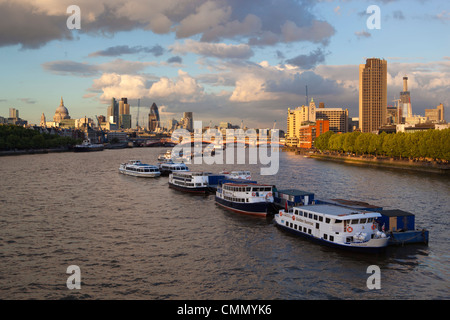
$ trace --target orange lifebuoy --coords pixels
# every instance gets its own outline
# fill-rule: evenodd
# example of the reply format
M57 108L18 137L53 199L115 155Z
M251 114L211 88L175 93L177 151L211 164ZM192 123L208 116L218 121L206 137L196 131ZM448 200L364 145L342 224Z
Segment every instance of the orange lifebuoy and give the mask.
M280 218L282 215L282 211L280 211L279 214Z
M295 216L293 214L292 219L293 220L295 221Z
M272 195L272 193L270 192L266 195L269 197L273 196Z
M354 229L350 226L347 227L347 232L351 233L353 230Z
M376 225L374 224L372 224L372 228L371 226L372 230L374 230L376 229Z

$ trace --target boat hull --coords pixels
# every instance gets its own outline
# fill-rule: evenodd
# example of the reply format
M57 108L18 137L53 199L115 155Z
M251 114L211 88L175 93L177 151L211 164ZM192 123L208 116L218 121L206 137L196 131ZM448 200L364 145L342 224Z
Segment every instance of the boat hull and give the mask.
M328 247L340 249L347 251L357 252L362 253L377 253L384 252L388 244L389 238L376 239L372 239L367 242L348 244L342 244L335 242L330 241L320 238L318 238L309 234L287 227L279 222L276 217L274 220L277 227L292 234L296 235L316 243L324 245Z
M215 199L217 204L231 211L242 214L257 216L266 217L267 215L268 206L266 202L244 203L238 203L229 201L221 198L216 195Z
M94 147L87 147L79 146L81 147L75 146L73 150L75 152L89 152L98 151L102 151L104 150L104 146Z
M195 188L186 187L174 184L170 182L169 183L169 187L179 191L181 191L196 194L206 194L208 191L208 187L193 187Z

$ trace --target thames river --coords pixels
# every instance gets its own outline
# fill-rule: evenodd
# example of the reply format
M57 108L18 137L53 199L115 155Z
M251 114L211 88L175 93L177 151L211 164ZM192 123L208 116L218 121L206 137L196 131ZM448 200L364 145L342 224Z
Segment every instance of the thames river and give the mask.
M325 247L294 236L275 227L271 217L263 218L244 216L229 212L216 205L213 196L194 196L169 189L167 176L148 180L118 174L119 164L131 159L140 159L146 163L156 164L158 155L167 150L162 148L135 148L87 153L63 153L0 157L0 299L167 299L171 300L262 299L302 300L309 299L450 299L449 229L450 197L450 180L448 176L391 169L371 168L317 160L281 152L279 174L261 177L258 165L190 165L191 170L218 172L224 169L249 169L255 181L276 185L279 189L293 188L314 192L316 198L339 198L363 201L390 209L399 209L415 213L416 227L429 229L430 244L388 248L385 253L373 255L349 253ZM66 282L70 275L65 272L70 265L79 266L81 274L81 289L68 290ZM373 264L380 268L381 289L367 288L368 269Z

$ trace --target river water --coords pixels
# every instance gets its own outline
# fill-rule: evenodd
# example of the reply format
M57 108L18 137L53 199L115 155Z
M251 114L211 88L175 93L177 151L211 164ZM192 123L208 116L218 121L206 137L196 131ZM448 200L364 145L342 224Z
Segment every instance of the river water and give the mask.
M349 253L328 248L291 235L275 227L272 219L238 215L215 205L214 196L194 196L169 189L167 178L143 179L118 174L119 163L138 158L147 163L156 163L158 154L166 150L161 148L134 148L88 153L63 153L0 157L0 299L193 299L280 299L284 300L311 299L450 299L449 233L450 185L448 176L391 169L370 168L311 159L289 153L280 152L280 168L277 175L261 177L258 165L191 165L190 169L218 172L224 169L249 169L257 182L275 184L279 189L294 188L314 192L316 198L340 198L364 201L391 209L396 208L416 213L416 226L430 230L430 244L389 247L385 253L373 255ZM79 266L81 273L81 289L69 290L65 284L69 276L66 272L69 265ZM381 289L368 289L367 284L369 265L378 265L381 272Z

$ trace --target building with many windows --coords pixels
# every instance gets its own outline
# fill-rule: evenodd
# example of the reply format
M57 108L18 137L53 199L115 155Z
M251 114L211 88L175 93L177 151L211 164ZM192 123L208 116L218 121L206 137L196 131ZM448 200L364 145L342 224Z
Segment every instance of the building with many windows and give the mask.
M316 110L316 120L329 120L329 130L338 133L344 133L348 132L349 121L348 120L348 109L336 108L320 108Z
M376 132L380 127L386 123L387 115L387 61L376 58L371 58L366 60L366 63L359 66L359 127L362 132Z
M425 109L425 117L427 117L429 121L437 123L444 122L445 122L444 107L442 103L441 103L434 109Z

